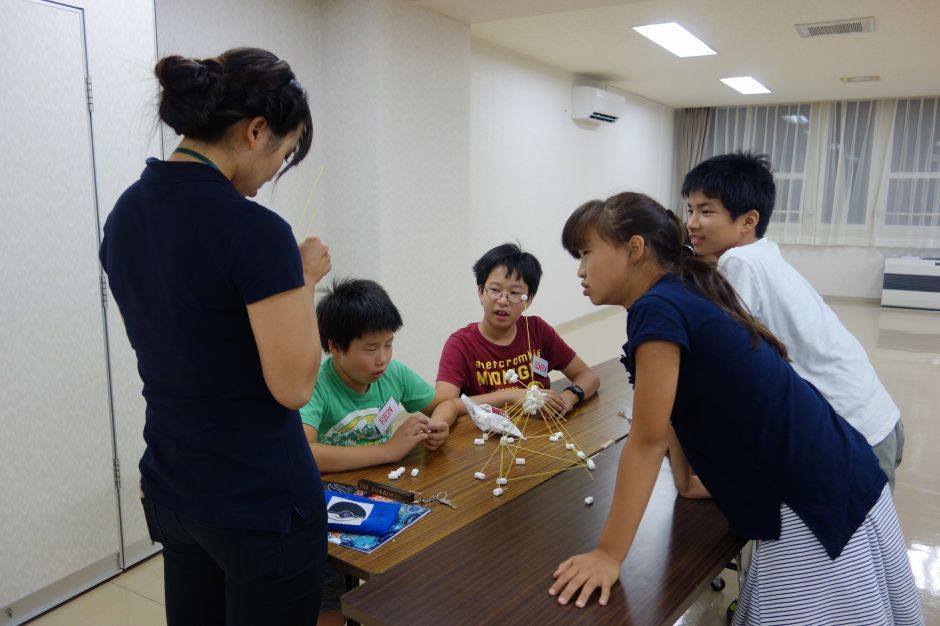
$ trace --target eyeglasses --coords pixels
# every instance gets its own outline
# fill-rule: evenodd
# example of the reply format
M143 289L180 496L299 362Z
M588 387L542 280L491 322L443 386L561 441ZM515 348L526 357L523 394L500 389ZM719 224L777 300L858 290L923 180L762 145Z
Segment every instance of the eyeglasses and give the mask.
M502 296L506 296L509 303L514 304L519 304L528 298L527 294L516 292L504 292L494 287L484 287L484 291L488 294L489 297L496 301L498 301Z

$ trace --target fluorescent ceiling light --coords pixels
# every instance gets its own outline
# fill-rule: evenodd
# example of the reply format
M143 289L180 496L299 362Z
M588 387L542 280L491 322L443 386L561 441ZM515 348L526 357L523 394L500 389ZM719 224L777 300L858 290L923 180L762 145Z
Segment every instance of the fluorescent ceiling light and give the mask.
M713 55L717 53L677 23L670 22L661 24L656 24L634 27L635 31L679 57L687 57Z
M751 76L742 76L740 77L729 77L720 79L723 83L743 94L760 94L771 93L771 91Z

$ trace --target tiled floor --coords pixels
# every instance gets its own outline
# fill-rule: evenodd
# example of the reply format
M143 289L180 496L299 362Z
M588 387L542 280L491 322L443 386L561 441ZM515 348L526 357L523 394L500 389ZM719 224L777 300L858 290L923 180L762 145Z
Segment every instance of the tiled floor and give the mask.
M843 322L862 342L882 380L901 409L906 431L904 461L897 473L895 501L909 548L908 552L917 585L920 590L927 624L940 624L940 408L940 322L940 313L879 308L873 303L836 301L831 304ZM163 559L157 556L36 620L32 624L47 626L148 626L166 624L163 612ZM587 363L596 363L619 355L624 338L624 318L622 310L609 308L558 328ZM718 626L724 624L725 609L738 592L734 572L726 571L724 576L727 586L723 592L706 591L676 624Z

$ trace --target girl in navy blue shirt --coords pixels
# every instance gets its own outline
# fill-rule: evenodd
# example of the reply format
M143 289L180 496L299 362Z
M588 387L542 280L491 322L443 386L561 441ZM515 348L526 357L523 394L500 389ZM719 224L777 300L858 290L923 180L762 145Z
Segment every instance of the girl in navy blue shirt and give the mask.
M562 236L563 245L580 263L578 272L585 294L595 304L620 304L629 311L624 361L635 389L632 428L620 459L616 492L596 550L567 559L556 569L550 591L562 605L574 598L576 606L584 606L595 589L600 589L600 604L605 604L632 542L668 448L678 491L688 497L713 497L737 536L759 540L734 617L734 624L922 624L923 619L903 539L885 477L864 438L833 411L821 395L788 365L785 347L742 308L735 293L711 265L684 252L684 229L677 217L643 194L622 193L603 201L590 201L570 215Z
M151 538L163 544L167 622L173 625L316 624L326 556L326 520L322 488L297 410L311 398L321 356L313 303L315 284L331 269L327 248L314 237L297 245L289 225L275 213L249 200L264 183L300 162L311 148L312 124L306 94L288 64L263 49L236 49L207 60L164 57L154 69L161 85L160 118L184 138L168 161L149 159L140 179L124 192L106 221L100 257L136 355L146 401L145 451L140 463L142 500Z

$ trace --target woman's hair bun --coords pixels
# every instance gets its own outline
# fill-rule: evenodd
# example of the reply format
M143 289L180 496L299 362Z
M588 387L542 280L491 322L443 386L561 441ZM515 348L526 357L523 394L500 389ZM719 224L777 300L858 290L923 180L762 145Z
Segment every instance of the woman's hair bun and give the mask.
M222 87L222 67L215 59L197 60L175 55L162 58L155 67L155 72L162 89L160 105L160 118L179 134L186 135L198 135L212 116Z
M213 58L202 61L186 58L177 55L163 58L158 63L155 69L155 73L163 89L181 95L197 93L204 95L221 77L221 67Z

